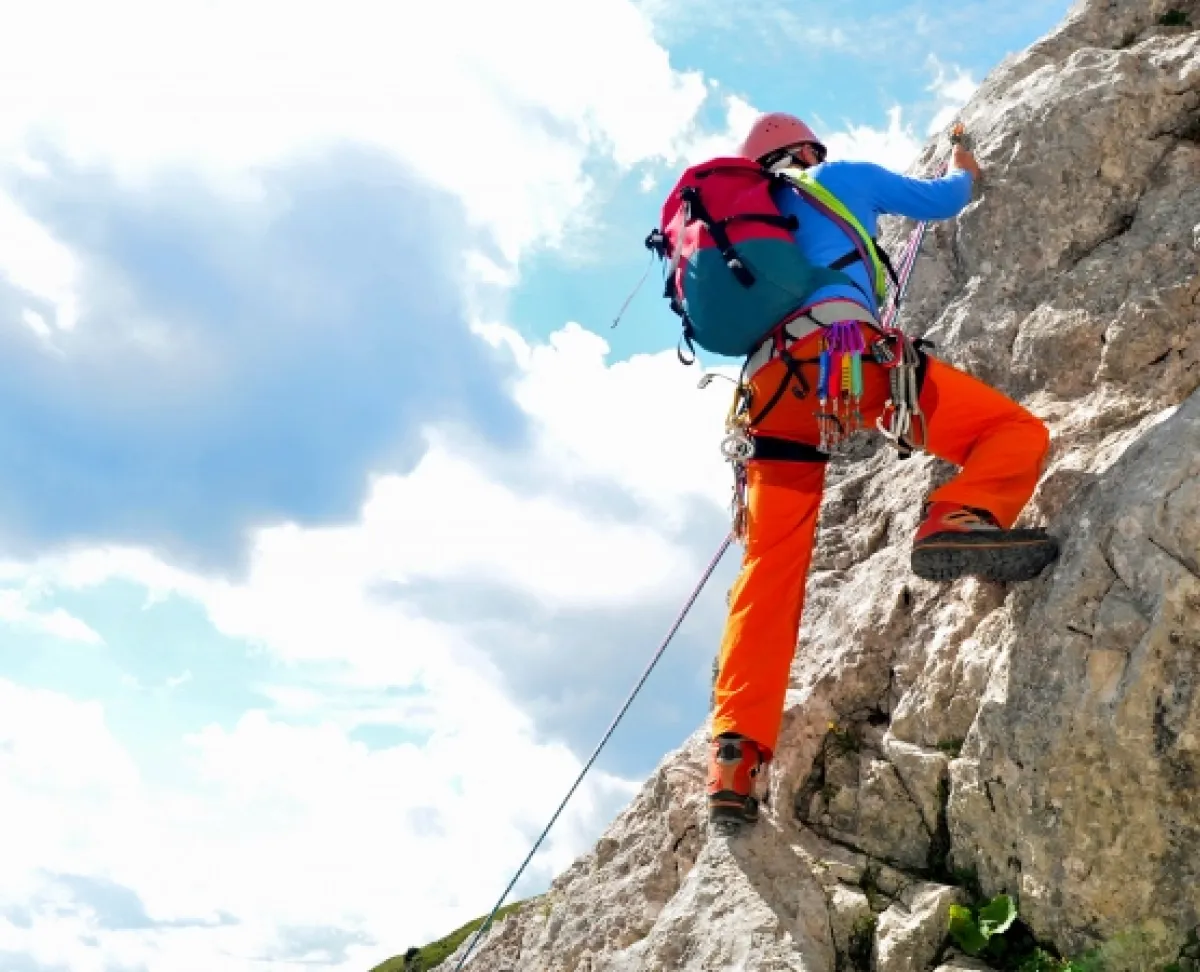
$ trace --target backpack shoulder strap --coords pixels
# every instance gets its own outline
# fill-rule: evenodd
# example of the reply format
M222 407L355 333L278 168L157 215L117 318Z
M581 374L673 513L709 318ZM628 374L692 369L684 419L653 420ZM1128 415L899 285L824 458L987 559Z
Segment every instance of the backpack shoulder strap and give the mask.
M886 295L888 271L874 240L854 215L835 195L822 185L808 172L798 168L788 168L779 173L789 185L803 193L809 201L840 226L850 238L865 266L871 268L876 296L882 301Z

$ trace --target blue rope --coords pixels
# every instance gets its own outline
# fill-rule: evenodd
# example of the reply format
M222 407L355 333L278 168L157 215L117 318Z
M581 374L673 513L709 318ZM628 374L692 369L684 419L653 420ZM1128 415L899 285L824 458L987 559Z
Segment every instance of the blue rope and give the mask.
M455 972L459 972L478 943L486 933L505 899L522 875L545 838L629 708L668 646L735 537L731 531L726 537L716 552L645 670L557 809L491 911L484 923L476 933L455 968Z

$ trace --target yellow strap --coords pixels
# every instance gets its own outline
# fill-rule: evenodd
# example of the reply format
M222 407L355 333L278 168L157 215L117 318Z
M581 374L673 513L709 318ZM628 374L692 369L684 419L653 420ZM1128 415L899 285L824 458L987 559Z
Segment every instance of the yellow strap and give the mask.
M876 295L881 301L885 298L887 289L887 278L886 271L876 251L873 240L850 210L832 193L818 182L808 171L797 168L786 168L780 173L804 192L808 192L840 216L858 233L870 258L874 275Z

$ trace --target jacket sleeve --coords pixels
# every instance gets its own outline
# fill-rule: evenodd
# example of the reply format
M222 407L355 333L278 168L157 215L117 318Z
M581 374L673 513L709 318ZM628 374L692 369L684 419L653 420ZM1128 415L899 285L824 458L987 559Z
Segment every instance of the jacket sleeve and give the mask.
M881 166L868 163L869 167L872 201L877 213L898 215L918 220L949 219L956 215L970 202L973 182L971 174L964 170L957 170L943 177L930 179L917 179L898 174Z

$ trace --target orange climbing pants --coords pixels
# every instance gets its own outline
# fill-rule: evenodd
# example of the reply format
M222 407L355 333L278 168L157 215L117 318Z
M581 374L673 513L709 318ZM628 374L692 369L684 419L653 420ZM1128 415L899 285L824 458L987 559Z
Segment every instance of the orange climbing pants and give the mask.
M747 518L743 567L731 592L729 612L721 646L714 694L713 735L734 731L755 741L771 756L776 746L791 663L795 654L824 481L825 463L753 459L747 463ZM933 492L928 499L988 509L1004 528L1010 528L1034 491L1048 451L1049 437L1045 424L994 388L930 356L918 403L926 417L924 450L961 468L954 478ZM754 429L753 433L818 445L817 366L806 364L800 367L812 390L802 399L788 392ZM889 396L888 373L863 355L862 424L872 429ZM785 374L784 363L776 357L749 380L755 409L770 398ZM788 351L798 359L817 357L818 333L794 343Z

